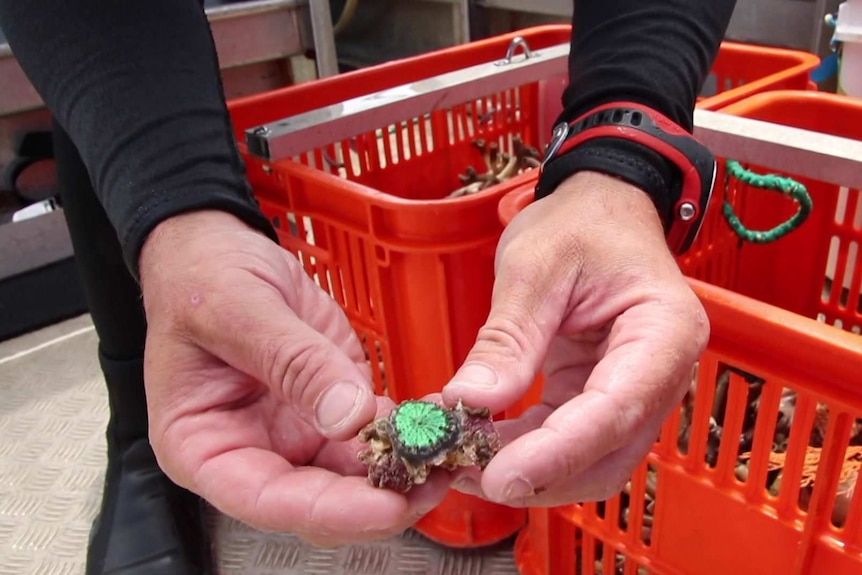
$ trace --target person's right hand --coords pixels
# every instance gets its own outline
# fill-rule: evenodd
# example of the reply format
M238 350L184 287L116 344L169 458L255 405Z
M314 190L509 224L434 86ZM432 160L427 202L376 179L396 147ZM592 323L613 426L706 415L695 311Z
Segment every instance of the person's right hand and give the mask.
M375 396L365 355L357 338L338 304L311 280L293 255L230 215L218 212L198 212L172 218L159 225L148 237L139 263L148 330L145 358L145 378L150 421L150 439L161 467L174 482L202 496L221 511L258 529L291 532L316 545L328 546L384 538L409 528L445 497L449 479L442 473L405 495L370 486L356 454L363 447L354 439L361 427L394 407L390 400Z

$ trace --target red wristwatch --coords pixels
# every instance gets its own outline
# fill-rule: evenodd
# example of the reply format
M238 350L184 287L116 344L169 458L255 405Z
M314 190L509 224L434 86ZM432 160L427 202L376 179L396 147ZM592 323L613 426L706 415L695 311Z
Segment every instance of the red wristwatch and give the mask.
M716 162L712 153L679 125L654 110L638 104L624 102L605 105L594 109L571 122L558 124L554 129L553 135L540 169L539 181L536 187L536 200L551 194L564 176L544 177L550 163L587 142L601 138L606 139L624 140L638 144L656 153L677 168L681 177L673 189L662 191L670 194L669 221L665 222L668 245L677 256L689 249L700 230L714 188L716 173ZM632 176L634 161L603 162L597 171L620 177L648 191L651 186L645 184L646 176L640 179ZM597 170L588 160L577 163L577 169ZM566 177L573 172L567 171Z

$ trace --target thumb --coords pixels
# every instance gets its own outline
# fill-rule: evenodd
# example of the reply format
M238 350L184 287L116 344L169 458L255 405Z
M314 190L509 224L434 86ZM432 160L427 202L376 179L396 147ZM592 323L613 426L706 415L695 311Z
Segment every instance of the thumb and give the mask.
M490 314L477 335L477 339L462 366L444 388L442 394L445 405L455 405L460 400L472 407L488 407L492 413L499 413L512 406L527 392L541 368L551 341L558 330L568 297L559 290L559 285L545 281L544 275L524 266L511 265L501 262L500 270L495 281ZM548 284L560 293L552 294L543 288Z
M372 384L354 360L341 348L305 322L291 309L278 291L267 286L245 284L245 289L235 283L231 288L210 292L199 307L209 307L211 311L197 309L191 331L196 343L225 362L263 383L278 397L293 407L300 416L330 439L346 440L352 437L375 416L377 405Z

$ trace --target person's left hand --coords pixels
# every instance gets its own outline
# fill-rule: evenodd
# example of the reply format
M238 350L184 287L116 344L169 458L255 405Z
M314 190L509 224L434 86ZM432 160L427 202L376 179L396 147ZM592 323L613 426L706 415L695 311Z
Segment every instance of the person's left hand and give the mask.
M499 244L491 312L462 368L442 392L448 406L461 399L470 407L489 407L496 415L521 399L542 367L546 376L543 401L519 418L497 422L505 445L481 474L475 468L459 473L455 489L513 506L552 506L607 498L618 493L655 442L662 423L690 387L693 366L706 345L709 329L706 314L668 249L661 224L650 198L638 189L610 177L584 172L565 181L555 193L524 208L507 227Z

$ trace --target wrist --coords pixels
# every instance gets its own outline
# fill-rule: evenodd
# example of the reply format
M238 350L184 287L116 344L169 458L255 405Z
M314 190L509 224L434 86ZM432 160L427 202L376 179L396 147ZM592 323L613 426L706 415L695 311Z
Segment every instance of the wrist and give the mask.
M188 265L196 263L209 251L221 242L213 242L213 238L223 238L235 233L265 235L259 230L252 227L239 218L227 212L216 210L201 210L183 213L167 218L155 226L143 242L138 261L138 266L142 290L148 279L154 277L159 269L164 269L166 261L176 262L178 257L180 260L192 258Z
M589 171L580 171L562 181L553 194L541 201L546 201L556 197L561 209L572 218L575 226L594 229L601 234L624 232L639 230L664 242L665 238L665 231L662 219L652 198L642 189L619 178L599 172Z
M603 138L584 142L568 152L557 157L543 167L537 198L549 195L564 181L572 176L582 172L607 175L626 183L649 196L666 230L672 218L671 210L676 197L675 191L679 180L679 170L657 152L640 143L622 139Z

